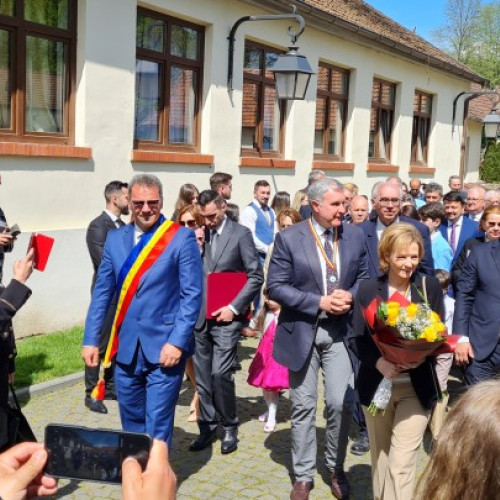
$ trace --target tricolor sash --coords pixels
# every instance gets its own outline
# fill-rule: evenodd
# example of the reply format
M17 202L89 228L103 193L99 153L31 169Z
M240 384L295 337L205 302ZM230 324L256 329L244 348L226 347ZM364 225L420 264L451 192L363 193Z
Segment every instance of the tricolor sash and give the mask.
M161 215L159 219L149 231L143 234L140 240L134 247L122 266L119 273L117 283L118 299L117 306L104 359L102 363L102 368L109 368L118 348L119 332L130 305L134 297L142 277L152 266L156 260L164 251L180 228L181 227ZM97 385L92 392L92 398L103 401L105 394L105 384L102 372Z

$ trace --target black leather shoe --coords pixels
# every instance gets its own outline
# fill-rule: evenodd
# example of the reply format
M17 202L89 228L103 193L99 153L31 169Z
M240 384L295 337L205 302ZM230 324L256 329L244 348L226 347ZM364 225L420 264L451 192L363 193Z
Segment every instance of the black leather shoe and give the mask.
M117 400L117 397L116 392L112 391L106 390L104 400Z
M217 431L216 429L212 431L203 432L191 443L189 447L189 451L200 451L206 448L210 445L217 440Z
M238 433L236 427L235 429L225 430L224 435L222 439L221 446L221 454L228 454L233 452L237 450L237 446L238 442L237 435Z
M85 398L85 406L90 409L88 410L98 413L105 414L109 413L106 407L103 403L102 401L91 398L93 397L88 396L86 397Z
M370 445L369 438L366 436L360 436L351 446L350 450L352 454L359 456L364 454L370 451Z

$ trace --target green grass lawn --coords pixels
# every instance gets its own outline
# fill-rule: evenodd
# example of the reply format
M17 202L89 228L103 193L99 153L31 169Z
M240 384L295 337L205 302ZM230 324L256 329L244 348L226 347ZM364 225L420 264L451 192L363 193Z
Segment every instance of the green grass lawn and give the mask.
M84 364L80 356L83 334L83 327L75 327L69 330L32 337L17 340L16 376L14 386L18 388L32 385L84 370Z

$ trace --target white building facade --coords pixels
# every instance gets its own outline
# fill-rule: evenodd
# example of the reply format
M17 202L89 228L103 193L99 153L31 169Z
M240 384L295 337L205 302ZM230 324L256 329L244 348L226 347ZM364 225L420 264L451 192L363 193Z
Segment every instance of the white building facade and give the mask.
M17 222L23 231L11 256L6 257L4 282L9 279L12 262L26 251L30 232L37 231L55 237L53 254L44 273L35 273L29 283L34 293L15 323L19 335L52 331L83 323L90 296L92 269L85 242L86 225L104 209L103 187L113 179L128 181L136 172L154 172L164 183L166 216L171 215L180 185L188 182L206 190L210 175L219 170L233 175L233 200L241 206L251 200L253 183L266 178L275 190L294 193L305 185L310 168L320 168L341 181L355 182L366 195L374 182L392 175L436 181L446 186L449 175L459 173L462 116L452 134L452 105L454 97L473 82L484 84L483 79L437 51L422 40L365 5L366 18L349 20L332 11L327 0L292 1L306 21L306 30L297 43L314 70L305 100L277 104L272 79L263 65L287 49L289 21L244 22L238 29L235 42L233 92L227 91L228 37L231 26L243 16L290 12L289 2L228 0L160 0L144 2L133 0L10 0L0 13L0 169L3 181L0 202L10 224ZM391 42L391 29L398 33ZM363 7L363 2L348 2Z

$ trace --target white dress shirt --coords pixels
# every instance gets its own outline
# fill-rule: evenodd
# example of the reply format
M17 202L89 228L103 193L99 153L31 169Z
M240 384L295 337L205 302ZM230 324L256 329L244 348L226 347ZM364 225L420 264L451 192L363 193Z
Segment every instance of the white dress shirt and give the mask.
M268 254L269 246L264 243L256 236L256 232L257 214L255 210L250 206L246 206L242 211L240 215L239 223L247 227L251 231L252 235L256 248L259 253ZM269 208L268 214L273 213L274 215L274 221L275 221L273 230L275 235L277 231L277 225L276 216L273 210L270 206ZM262 207L258 201L254 199L252 203L257 209L263 212ZM265 212L264 215L267 219Z

